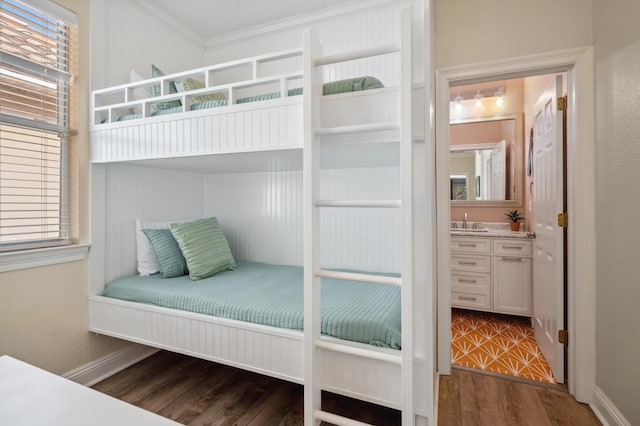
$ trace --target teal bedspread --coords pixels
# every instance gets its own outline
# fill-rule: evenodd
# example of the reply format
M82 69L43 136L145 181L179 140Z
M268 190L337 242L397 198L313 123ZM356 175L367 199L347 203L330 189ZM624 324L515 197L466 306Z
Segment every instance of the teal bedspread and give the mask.
M281 328L303 330L303 271L302 267L243 262L238 262L238 268L234 271L226 271L200 281L191 281L188 276L166 279L162 279L159 275L147 276L131 275L111 282L104 291L104 296L210 315ZM323 334L342 339L397 349L401 348L400 288L392 286L327 279L322 279L321 328Z

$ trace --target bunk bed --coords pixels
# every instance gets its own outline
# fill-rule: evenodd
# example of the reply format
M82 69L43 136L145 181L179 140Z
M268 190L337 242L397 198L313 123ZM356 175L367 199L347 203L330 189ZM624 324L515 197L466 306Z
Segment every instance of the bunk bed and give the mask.
M189 278L132 277L130 223L139 218L123 213L123 205L110 206L106 200L120 189L108 186L111 165L135 165L188 170L220 166L232 170L253 162L273 164L286 158L305 173L304 208L403 208L402 233L410 236L411 169L402 173L402 201L319 200L312 183L317 177L321 159L311 146L320 141L325 147L338 149L332 155L349 155L355 142L366 141L378 157L387 155L388 147L401 151L403 168L411 157L411 87L410 14L404 12L402 38L387 45L322 57L310 31L306 32L304 48L253 57L94 91L92 95L92 120L90 131L93 193L107 193L92 200L93 237L89 305L89 330L98 333L198 357L310 386L313 377L315 387L409 412L403 421L418 412L428 416L427 400L414 395L414 388L426 394L421 384L413 384L414 351L411 340L413 315L411 309L411 238L404 242L401 274L377 274L320 269L311 228L319 226L305 211L304 268L294 269L299 283L304 280L304 297L296 302L306 326L301 330L302 317L296 316L297 327L282 328L271 322L247 322L242 315L214 316L197 309L193 313L171 304L157 305L153 296L144 295L139 299L109 297L110 287L131 279L139 291L141 282L156 289L168 289L178 282L188 285ZM323 279L322 287L354 282L394 288L392 292L381 291L382 298L393 299L389 294L397 294L397 305L390 310L402 314L401 326L396 330L399 341L372 346L376 339L358 342L342 334L320 336L320 303L314 295ZM360 76L326 84L315 70L320 66L388 54L403 67L400 86L383 87L374 76ZM199 86L171 94L170 85L188 78L200 80ZM281 73L269 72L279 60L305 68ZM157 96L139 97L140 89L158 87ZM240 261L238 271L222 272L226 277L256 266ZM220 83L220 76L230 73L249 77ZM181 104L158 112L157 104L171 101ZM334 91L335 87L348 85L357 89ZM318 410L316 419L331 420ZM317 365L320 378L308 368ZM109 217L117 208L117 220ZM220 98L201 100L208 95ZM139 199L127 203L140 205Z

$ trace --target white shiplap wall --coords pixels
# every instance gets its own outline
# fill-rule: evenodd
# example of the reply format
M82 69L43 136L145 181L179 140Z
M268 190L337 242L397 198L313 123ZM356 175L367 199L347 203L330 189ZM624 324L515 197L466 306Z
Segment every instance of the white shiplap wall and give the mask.
M135 220L160 221L184 218L202 217L204 210L203 196L205 179L201 174L154 168L114 164L106 167L105 180L105 190L106 212L94 212L93 220L103 220L105 225L105 280L108 282L123 275L135 273L137 268L135 229Z
M243 38L221 44L212 44L207 47L205 54L205 61L208 65L276 51L302 47L302 37L304 29L313 28L317 31L323 55L330 55L351 50L378 46L398 42L400 38L400 8L396 5L340 16L301 26L263 33L258 36ZM395 54L323 67L323 80L330 81L359 76L370 75L380 79L386 87L398 86L400 81L398 59Z
M217 174L206 177L206 194L205 213L218 218L229 241L233 253L238 259L269 263L301 265L303 256L302 247L302 171L272 171L268 172ZM324 267L387 272L398 272L400 245L399 230L400 220L399 211L395 209L326 209L321 216L322 263ZM399 169L395 167L376 167L370 168L322 170L321 199L399 199Z

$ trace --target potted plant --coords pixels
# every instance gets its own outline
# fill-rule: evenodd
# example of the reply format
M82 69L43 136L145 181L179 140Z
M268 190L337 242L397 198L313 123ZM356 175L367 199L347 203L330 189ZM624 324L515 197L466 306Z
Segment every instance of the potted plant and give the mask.
M510 222L512 232L513 231L519 231L520 227L520 221L524 219L520 212L516 209L517 210L511 210L506 213L506 215Z

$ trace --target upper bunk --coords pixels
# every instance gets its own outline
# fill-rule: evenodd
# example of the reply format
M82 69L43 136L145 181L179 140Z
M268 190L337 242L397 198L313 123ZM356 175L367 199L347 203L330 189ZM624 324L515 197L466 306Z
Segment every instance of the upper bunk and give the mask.
M91 95L92 119L90 129L91 163L168 160L179 158L241 153L267 153L301 151L303 143L303 49L292 49L165 75L157 72L156 77L93 91ZM335 71L322 73L323 93L316 101L325 139L339 138L346 140L355 138L371 140L367 133L375 134L381 142L397 139L400 96L398 85L385 86L375 75L360 75L337 79ZM311 59L317 65L324 66L382 56L393 62L399 55L399 45L392 44Z

